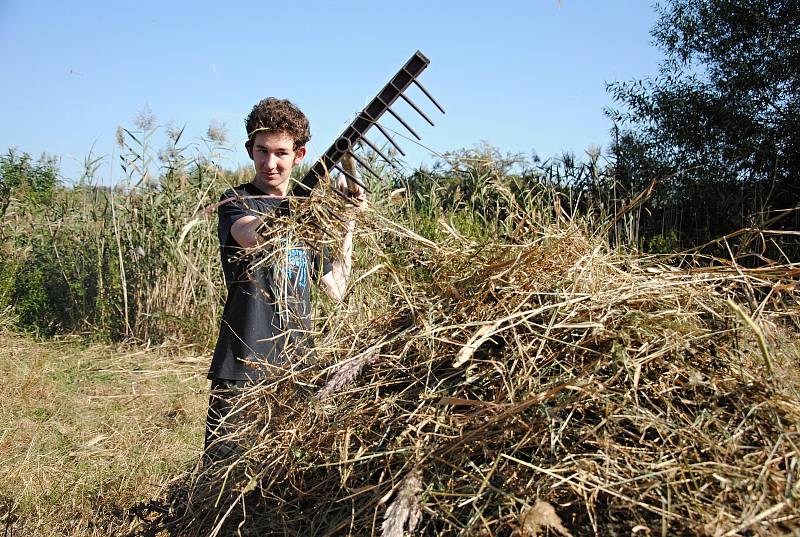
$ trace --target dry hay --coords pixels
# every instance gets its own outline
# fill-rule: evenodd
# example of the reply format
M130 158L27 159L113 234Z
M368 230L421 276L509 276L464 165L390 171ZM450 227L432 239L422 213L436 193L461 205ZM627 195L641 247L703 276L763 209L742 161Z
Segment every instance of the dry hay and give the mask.
M371 212L359 216L363 242L376 269L355 287L361 309L331 317L319 342L317 363L299 362L255 388L241 404L240 453L223 463L200 468L175 482L164 503L154 503L139 534L202 535L546 535L771 535L800 529L798 456L800 405L796 388L797 346L776 344L787 323L797 322L796 264L748 270L733 264L711 268L677 268L614 252L575 222L563 222L524 237L471 241L443 221L446 239L430 244ZM315 213L314 222L327 217L324 210Z

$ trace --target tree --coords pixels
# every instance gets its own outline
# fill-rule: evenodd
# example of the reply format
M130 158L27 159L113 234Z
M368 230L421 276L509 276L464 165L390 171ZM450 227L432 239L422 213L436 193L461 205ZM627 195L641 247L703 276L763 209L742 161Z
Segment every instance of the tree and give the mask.
M655 44L665 54L656 79L610 84L608 90L622 109L606 111L617 125L618 139L612 150L617 158L619 180L633 190L642 188L653 179L664 179L650 206L651 212L662 219L657 225L676 228L688 242L704 241L747 225L756 214L764 218L765 211L798 207L800 176L800 3L796 0L670 0L655 7L659 18L651 33ZM784 221L784 225L797 225L796 212L792 222Z

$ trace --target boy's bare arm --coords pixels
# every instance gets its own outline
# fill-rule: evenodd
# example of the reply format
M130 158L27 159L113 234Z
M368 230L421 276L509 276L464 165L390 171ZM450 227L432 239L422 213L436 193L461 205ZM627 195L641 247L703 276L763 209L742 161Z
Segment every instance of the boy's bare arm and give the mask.
M352 265L353 233L356 223L352 220L348 222L347 230L342 242L341 250L332 263L332 270L321 278L320 283L328 296L335 301L341 301L346 291L350 277ZM359 185L340 177L337 185L339 190L348 192L354 204L363 209L367 204L366 191Z
M262 224L262 220L255 216L249 215L242 217L232 224L230 231L231 235L238 244L244 248L251 248L261 244L264 240L259 231Z
M337 302L341 301L346 291L350 276L352 264L352 243L353 231L355 223L351 220L348 224L348 229L343 239L341 250L332 263L331 271L321 277L320 283L328 296L333 300Z

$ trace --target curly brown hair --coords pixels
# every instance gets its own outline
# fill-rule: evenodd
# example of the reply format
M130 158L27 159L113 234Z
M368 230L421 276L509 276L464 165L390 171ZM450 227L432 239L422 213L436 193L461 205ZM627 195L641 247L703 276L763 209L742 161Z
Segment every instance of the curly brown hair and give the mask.
M293 146L295 150L305 145L311 137L308 119L298 107L288 100L269 97L262 100L253 107L245 122L248 139L247 146L252 146L256 134L260 131L271 131L284 132L291 136L294 141Z

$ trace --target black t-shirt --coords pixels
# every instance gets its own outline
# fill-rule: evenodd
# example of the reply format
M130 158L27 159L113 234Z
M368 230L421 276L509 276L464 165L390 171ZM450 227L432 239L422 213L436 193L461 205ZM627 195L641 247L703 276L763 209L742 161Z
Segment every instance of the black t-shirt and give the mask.
M313 351L310 293L310 284L332 269L327 251L319 253L302 244L289 244L287 238L274 252L263 249L256 255L243 255L244 251L230 234L231 226L240 218L250 215L256 216L267 222L280 205L280 199L261 197L265 195L250 182L225 192L220 199L218 232L220 243L222 265L228 294L225 303L219 335L208 377L212 379L243 380L259 378L268 372L268 364L280 366L292 356L301 356Z

